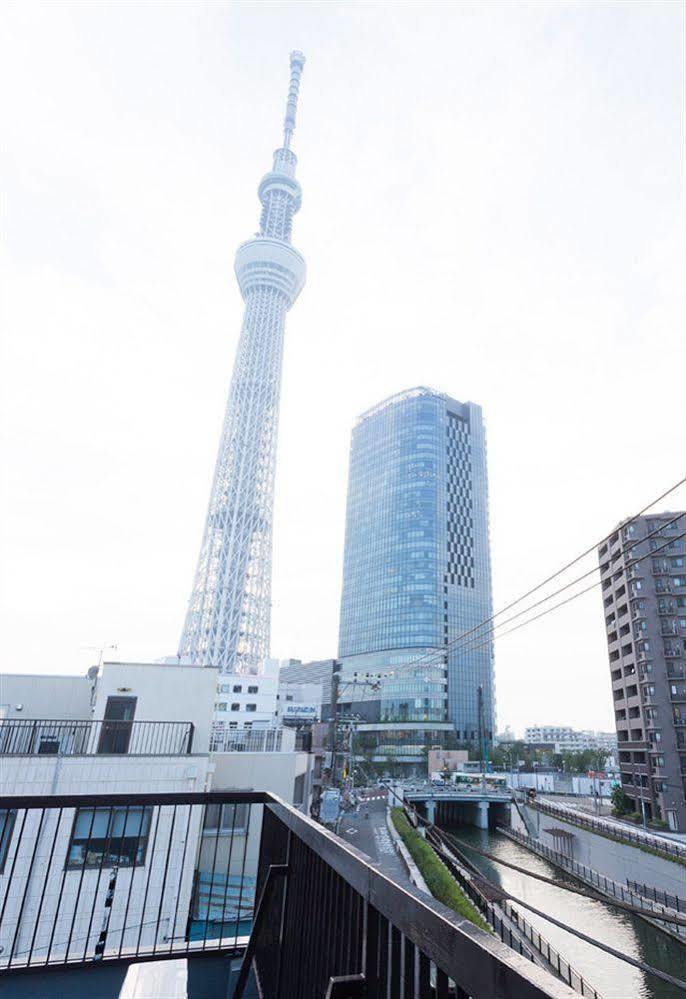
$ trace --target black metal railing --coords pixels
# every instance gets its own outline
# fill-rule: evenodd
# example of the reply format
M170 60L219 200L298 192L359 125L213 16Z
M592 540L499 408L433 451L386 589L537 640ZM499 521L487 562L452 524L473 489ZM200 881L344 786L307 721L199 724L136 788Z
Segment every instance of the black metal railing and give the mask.
M265 997L379 997L404 995L405 999L431 999L571 997L569 988L493 937L421 893L388 879L369 858L273 795L259 792L212 792L168 795L97 795L5 798L0 813L0 969L6 974L38 968L67 968L103 962L135 962L206 954L243 955L243 966L234 995L239 999L251 973Z
M137 961L184 956L209 950L239 953L245 947L252 921L263 795L249 791L223 794L92 795L3 798L0 809L0 970L82 965L105 960Z
M630 891L634 892L638 895L651 899L661 904L678 912L686 912L686 899L682 898L675 894L671 894L644 883L640 883L627 879L627 885Z
M686 846L676 841L663 837L656 837L631 828L624 823L608 821L585 815L577 811L538 798L526 802L530 807L575 825L587 828L602 835L610 836L633 845L645 846L662 853L686 859Z
M494 938L412 887L398 884L381 873L365 854L283 803L275 803L265 810L258 877L258 902L255 925L234 999L241 999L249 967L253 968L262 995L272 997L366 996L370 999L402 995L408 999L467 997L570 995L568 988Z
M507 898L501 897L495 902L480 889L480 881L472 878L467 871L462 869L451 854L455 849L455 844L446 840L445 836L433 829L426 837L438 853L441 860L464 892L487 920L498 937L511 948L534 961L533 955L526 947L526 941L543 958L563 982L580 995L589 999L601 999L598 992L522 914Z
M653 899L651 894L644 895L640 892L631 889L631 882L627 882L629 887L625 888L622 884L577 861L555 850L536 839L517 830L498 827L500 832L521 843L536 853L562 868L606 895L638 908L652 910L657 921L661 916L670 915L665 904ZM668 931L681 938L686 939L686 927L668 923Z
M2 719L0 723L0 756L39 755L60 755L65 756L88 755L187 755L193 751L194 724L186 721L55 720L51 719Z

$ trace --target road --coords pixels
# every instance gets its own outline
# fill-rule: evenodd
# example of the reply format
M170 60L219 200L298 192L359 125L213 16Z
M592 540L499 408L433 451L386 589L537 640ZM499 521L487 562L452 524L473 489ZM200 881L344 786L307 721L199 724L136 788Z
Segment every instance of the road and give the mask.
M394 847L386 822L386 790L369 790L366 800L361 801L356 810L343 816L339 830L339 835L378 863L383 873L401 884L409 882L407 872Z

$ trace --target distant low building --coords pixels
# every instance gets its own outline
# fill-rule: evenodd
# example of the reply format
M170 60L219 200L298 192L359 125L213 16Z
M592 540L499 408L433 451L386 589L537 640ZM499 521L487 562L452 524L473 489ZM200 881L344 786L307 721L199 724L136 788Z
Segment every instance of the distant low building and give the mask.
M617 738L616 733L586 730L576 730L570 727L547 725L536 725L525 729L525 742L534 746L538 744L555 745L555 753L570 752L582 752L588 750L596 750L605 751L609 755L616 756L617 748Z

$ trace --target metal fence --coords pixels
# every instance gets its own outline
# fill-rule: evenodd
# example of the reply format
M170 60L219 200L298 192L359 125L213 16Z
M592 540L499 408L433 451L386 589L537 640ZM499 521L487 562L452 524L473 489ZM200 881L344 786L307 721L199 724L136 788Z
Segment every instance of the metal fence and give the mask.
M611 822L585 815L576 810L552 803L547 800L536 799L525 803L541 811L561 819L567 818L572 823L592 830L603 835L610 835L628 843L642 845L659 851L665 854L677 856L686 860L686 846L665 837L655 837L638 830L631 829L623 823Z
M678 912L682 912L686 911L686 899L681 898L677 895L673 895L649 885L632 881L627 878L627 885L629 890L644 897L652 899L665 906Z
M295 747L296 735L295 731L279 727L263 728L265 729L240 727L232 728L221 728L215 724L210 738L210 752L269 752L294 751Z
M436 999L507 996L513 998L549 995L572 996L567 987L491 936L411 886L401 885L387 878L367 857L329 831L280 803L265 810L255 926L234 999L241 999L248 966L255 970L260 993L273 999L295 996L324 997L364 995L368 999L402 995L407 999Z
M528 941L556 972L559 977L577 993L590 999L601 999L600 994L521 914L507 899L499 899L497 905L480 890L478 885L461 870L460 866L444 855L440 859L445 863L451 874L476 907L481 911L501 940L519 953L533 960L533 956L525 949L522 938ZM429 837L435 847L436 843L445 850L446 846L453 848L452 843L446 844L443 836L432 832ZM498 906L515 927L515 933L498 912Z
M295 996L311 997L367 995L368 999L404 995L405 999L448 998L560 999L571 996L567 987L495 939L429 898L384 876L368 857L272 795L260 792L214 792L165 795L97 795L6 798L0 816L0 967L5 975L41 968L85 966L97 962L131 962L208 954L245 955L235 997L241 997L250 970L258 977L262 993L272 999Z
M499 828L499 831L521 843L558 866L562 867L604 894L639 908L650 909L654 912L656 921L660 919L660 915L672 915L665 910L670 907L653 900L650 894L646 895L631 890L630 883L628 888L608 877L556 851L537 840L514 829ZM686 927L676 924L669 924L668 931L686 940Z
M194 729L193 723L185 721L62 720L47 719L1 719L0 724L0 756L41 755L75 756L80 755L186 755L192 752Z

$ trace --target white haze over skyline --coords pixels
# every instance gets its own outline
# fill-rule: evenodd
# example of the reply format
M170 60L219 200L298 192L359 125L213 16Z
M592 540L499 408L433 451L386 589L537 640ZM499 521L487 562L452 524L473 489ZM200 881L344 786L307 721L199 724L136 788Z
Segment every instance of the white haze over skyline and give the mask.
M294 145L304 197L292 240L308 262L308 283L287 322L276 498L272 652L277 657L322 658L336 655L349 436L356 415L388 395L421 383L482 405L488 429L494 604L499 609L587 547L685 473L684 128L684 8L676 2L604 6L510 5L15 6L4 11L1 50L4 153L3 344L2 671L82 673L98 654L84 647L119 643L111 658L148 660L176 651L193 578L243 307L232 269L235 247L258 228L257 186L279 141L292 47L307 55ZM613 725L600 593L596 591L495 645L499 729L541 722L610 729ZM683 487L666 506L686 509Z

